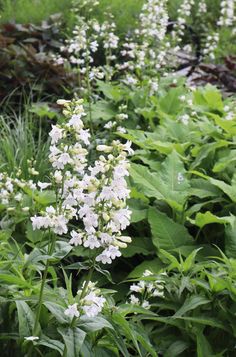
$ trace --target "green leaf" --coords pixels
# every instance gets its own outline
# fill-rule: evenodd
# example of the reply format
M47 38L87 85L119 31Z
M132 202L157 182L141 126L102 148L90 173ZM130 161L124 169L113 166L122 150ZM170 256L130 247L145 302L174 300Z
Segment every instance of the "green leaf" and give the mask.
M107 97L107 98L115 101L116 102L121 100L122 98L122 94L120 89L119 86L115 86L110 83L98 80L97 79L97 84L99 89L101 90L105 97Z
M234 202L236 202L236 190L234 186L236 186L235 182L231 182L235 185L230 186L232 185L227 184L223 181L215 179L209 176L205 175L200 172L193 170L191 173L199 176L206 179L207 180L212 184L217 187L222 191Z
M151 173L145 166L136 164L131 164L130 170L129 170L133 180L142 190L142 191L146 196L151 197L155 197L160 200L164 199L164 197L159 191L159 183L158 185L159 176L155 173Z
M56 242L53 254L52 255L53 258L58 259L62 259L69 254L69 253L72 249L72 247L68 242L62 241L56 241Z
M205 225L214 223L223 224L229 224L233 225L234 221L234 216L219 217L213 214L209 211L208 211L204 213L197 213L195 220L191 220L191 222L201 228L203 228Z
M69 357L78 357L80 354L80 350L84 342L86 335L86 333L82 330L77 327L71 328L64 328L60 327L59 329L58 327L58 331L61 335L65 343L66 347L66 356Z
M37 343L37 345L40 345L45 346L53 350L55 350L59 352L62 357L64 350L64 344L61 342L57 340L52 339L44 335L43 335Z
M33 312L25 301L21 301L17 300L16 303L17 311L18 315L19 327L19 333L20 337L27 337L32 336L32 332L34 327L35 317Z
M92 120L95 121L101 119L105 121L111 120L116 114L116 113L111 105L105 101L99 101L94 104L91 105L91 112Z
M153 208L150 208L148 214L148 220L151 227L153 244L159 249L163 249L167 251L187 245L193 245L193 239L184 226L175 222L170 218L166 215Z
M207 304L211 302L211 300L204 298L206 297L198 296L190 296L190 297L186 299L182 307L175 313L173 317L180 317L186 313L197 308L198 307Z
M189 346L190 345L186 342L181 340L179 340L172 343L164 354L164 357L175 357L181 355Z
M160 169L158 173L152 173L145 167L141 165L133 164L131 166L130 172L133 179L136 185L138 185L145 195L149 197L154 197L159 200L162 200L171 206L174 210L182 211L185 203L188 196L188 190L190 187L189 183L186 177L186 171L182 162L179 158L178 154L174 150L165 160L161 165Z
M177 114L180 110L183 104L182 103L179 98L182 93L183 93L183 89L181 88L171 88L165 96L166 97L161 98L159 104L162 111L168 114Z
M102 328L106 328L113 329L113 327L105 318L98 316L97 316L94 318L90 318L86 316L81 316L78 325L79 327L88 333L90 332L94 332L104 329Z
M63 324L68 323L68 319L64 313L65 309L64 307L54 302L53 302L48 301L43 303L44 305L51 313L56 319L59 323Z
M112 318L114 323L116 323L119 327L124 333L124 334L127 339L132 341L140 357L141 356L142 356L139 346L137 342L137 338L135 333L134 332L133 327L132 329L128 321L121 315L116 312L116 313L113 314Z
M159 258L155 258L157 259L150 260L146 260L137 266L129 273L128 278L136 278L142 276L145 270L149 270L153 273L158 273L163 267L163 265Z
M213 356L213 352L211 346L206 338L200 329L198 329L196 333L197 345L197 357L212 357L216 355L214 354Z
M225 229L225 251L227 255L228 256L236 259L236 217L232 217L234 218L233 224L231 225L227 225L227 227Z
M26 227L26 235L27 239L31 241L33 243L35 243L41 241L44 234L44 232L40 230L33 230L32 224L29 220Z
M227 331L229 330L226 325L219 320L219 319L212 317L205 316L203 315L204 316L191 317L187 316L189 317L184 316L178 317L180 319L205 326L209 326Z
M148 237L133 237L132 240L132 242L128 244L128 246L124 249L122 249L122 256L127 257L131 257L135 255L136 254L141 254L146 255L153 254L154 250L154 248L151 239Z
M201 251L202 247L201 247L197 249L192 252L186 259L183 264L183 271L186 272L190 270L193 266L194 265L196 256L200 249Z

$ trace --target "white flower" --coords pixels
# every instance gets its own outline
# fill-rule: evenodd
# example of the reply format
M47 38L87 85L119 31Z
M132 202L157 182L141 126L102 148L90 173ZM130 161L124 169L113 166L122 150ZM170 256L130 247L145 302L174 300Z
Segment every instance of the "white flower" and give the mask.
M42 190L50 186L52 184L48 183L45 183L38 181L37 184L40 188Z
M139 305L140 303L139 299L134 295L132 293L130 296L130 303L135 305Z
M30 341L34 341L39 340L39 337L35 336L27 336L29 337L24 337L25 340Z
M144 308L149 309L151 308L149 307L151 307L149 302L146 300L144 300L141 306Z
M89 139L90 137L89 130L85 130L81 129L79 133L80 140L84 142L84 144L89 145L90 143Z
M58 140L62 139L63 135L63 132L64 130L60 128L56 125L52 125L52 129L49 134L50 138L51 136L52 144L54 144L58 142Z
M69 307L64 311L65 315L71 317L69 318L79 317L80 315L79 310L78 312L77 306L78 304L76 303L72 305L67 306Z
M79 246L77 245L82 245L82 239L83 235L82 234L77 232L73 230L70 234L72 238L70 239L69 243L72 245Z

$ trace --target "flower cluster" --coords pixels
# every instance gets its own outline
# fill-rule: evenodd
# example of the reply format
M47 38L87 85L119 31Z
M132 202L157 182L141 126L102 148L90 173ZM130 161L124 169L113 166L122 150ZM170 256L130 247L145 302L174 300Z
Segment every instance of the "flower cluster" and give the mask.
M167 0L148 0L144 3L139 19L139 25L134 32L135 34L134 39L126 38L126 41L123 45L121 53L125 60L122 64L118 66L119 70L129 70L135 74L136 72L141 73L141 71L154 70L154 73L162 67L165 63L166 52L170 45L168 41L165 40L168 22ZM128 74L125 79L125 83L129 85L135 85L137 80L134 75Z
M119 37L115 33L116 26L113 20L113 15L107 14L107 20L100 24L97 19L86 16L86 9L88 9L91 13L100 2L93 0L85 0L81 2L75 1L73 3L73 12L76 13L76 25L73 31L73 35L61 48L62 55L54 60L58 63L67 63L68 61L79 74L80 78L81 89L84 89L85 85L82 80L85 75L86 80L92 81L95 79L103 79L105 75L111 78L113 70L111 62L117 59L114 51L118 48ZM105 66L96 66L95 61L95 54L98 52L99 48L104 50L105 60Z
M203 54L211 59L215 59L215 51L219 42L219 35L216 31L216 33L209 34L207 37L204 45Z
M194 0L183 0L178 10L177 9L178 15L176 24L174 24L174 29L172 33L172 36L174 40L178 43L180 43L181 42L184 35L185 25L186 27L187 22L191 15L191 11L194 4Z
M150 303L150 299L158 297L159 298L164 298L164 293L165 281L163 278L168 274L165 272L161 273L157 276L154 277L152 273L148 270L146 270L143 274L144 279L139 281L137 284L132 284L130 287L130 293L131 291L130 299L130 303L136 305L142 306L144 308L148 309L151 307Z
M9 177L7 173L0 173L0 204L7 207L7 213L14 212L18 208L20 208L22 212L28 212L29 208L27 205L28 201L25 200L26 195L23 190L29 191L27 190L33 191L37 189L36 185L32 179L28 180L21 179L17 177L13 178Z
M83 289L85 284L83 285L81 290L78 290L76 300L80 301L78 302L68 306L64 313L71 318L78 317L82 315L86 315L88 317L96 317L102 310L106 301L106 300L101 294L101 290L96 287L95 283L89 282L88 286L86 289L86 294L87 295L83 296Z
M233 25L235 20L235 11L236 1L234 0L223 0L222 2L221 0L220 7L221 7L220 14L221 14L219 20L217 24L220 26L224 26L228 27Z
M88 164L87 159L90 142L90 134L88 129L84 129L84 125L82 119L85 114L81 100L69 102L62 100L57 102L64 106L63 114L69 119L66 123L53 125L50 134L51 140L50 153L49 157L54 171L52 175L52 183L55 188L57 200L56 207L50 206L41 214L31 218L33 229L51 229L55 234L62 235L67 233L70 220L78 221L78 226L70 231L70 244L75 246L82 245L86 248L99 250L96 260L103 263L111 263L113 259L121 255L120 248L125 248L130 241L130 237L122 235L122 231L129 225L131 212L126 205L126 199L130 196L125 177L129 175L128 170L129 165L126 156L133 153L129 142L123 144L117 140L112 141L109 145L98 145L96 149L98 156L92 165Z

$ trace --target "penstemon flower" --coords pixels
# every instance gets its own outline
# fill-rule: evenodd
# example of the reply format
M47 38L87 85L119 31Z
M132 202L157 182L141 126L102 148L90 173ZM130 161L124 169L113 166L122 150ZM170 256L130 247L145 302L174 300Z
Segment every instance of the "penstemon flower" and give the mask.
M106 301L106 300L101 294L101 292L99 288L97 288L95 283L89 282L89 283L86 289L86 293L84 297L83 294L83 290L86 284L82 285L82 290L78 290L77 295L74 299L79 302L77 304L77 302L71 305L68 305L67 309L64 311L65 315L70 317L71 319L77 317L84 315L88 317L96 317L102 310Z
M108 145L98 145L96 149L98 156L92 165L88 164L87 158L90 146L90 131L84 128L83 119L85 115L82 100L69 102L61 100L57 102L65 107L63 112L67 119L66 123L53 125L50 133L51 141L49 158L53 168L52 181L56 191L57 201L56 207L48 206L42 213L31 218L33 229L49 229L57 235L63 235L70 231L70 244L76 246L81 245L92 250L97 250L96 261L109 264L117 257L121 256L120 248L125 248L131 239L121 233L129 225L131 213L126 204L126 200L129 196L129 192L125 178L129 175L127 155L132 154L131 143L122 144L119 140L114 140ZM73 222L78 222L77 228L70 230L69 224L73 218ZM124 120L128 117L124 112L119 115L119 120ZM39 183L39 187L47 187L48 183Z
M164 278L167 274L165 272L161 273L149 280L143 280L141 279L138 283L130 285L130 295L129 299L131 304L136 305L142 306L143 308L150 309L151 307L151 301L155 298L163 298L164 296L165 281ZM149 277L152 278L153 274L148 270L146 270L143 274L143 278Z

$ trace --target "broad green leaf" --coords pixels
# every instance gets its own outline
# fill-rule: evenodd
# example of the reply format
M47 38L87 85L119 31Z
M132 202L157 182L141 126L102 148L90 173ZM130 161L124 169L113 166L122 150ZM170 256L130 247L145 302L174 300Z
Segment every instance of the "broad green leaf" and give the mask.
M202 178L194 178L190 180L191 187L189 190L189 195L193 196L197 196L199 198L215 197L219 197L221 192L218 188L209 182Z
M51 313L56 319L59 323L64 324L69 322L68 318L67 317L64 312L65 310L65 308L64 307L60 305L55 302L53 302L47 301L43 303L44 305Z
M101 330L104 328L108 328L113 330L113 326L104 318L100 316L96 316L95 318L90 318L86 316L81 316L79 320L78 326L82 329L88 333L91 332L93 332Z
M231 150L227 153L216 162L212 170L216 173L224 171L227 167L233 168L235 167L236 155L236 150Z
M8 285L14 285L18 286L22 288L30 288L33 286L28 282L24 279L24 278L17 275L17 276L5 273L0 273L0 282L4 283Z
M56 241L56 242L53 254L52 255L53 258L62 260L66 255L68 255L71 250L72 250L72 246L67 242L63 241Z
M186 342L181 340L176 340L178 341L173 342L164 354L164 357L175 357L180 355L189 347L189 343Z
M219 217L213 214L209 211L208 211L204 213L197 213L195 220L191 220L191 222L201 228L203 228L205 225L214 223L223 224L228 224L233 225L234 221L234 216Z
M193 295L186 299L182 307L175 313L173 317L180 317L187 313L188 312L197 308L197 307L211 303L211 300L205 298L205 297Z
M138 185L145 195L149 197L155 197L156 199L164 201L174 209L182 212L183 207L188 196L188 190L190 186L186 177L186 171L182 162L179 158L178 154L174 150L165 160L161 165L159 172L155 173L151 173L145 166L134 164L131 165L130 173L136 185Z
M197 357L211 357L215 356L215 354L213 355L212 347L211 346L208 341L204 335L201 328L196 331L197 347Z
M44 335L43 335L37 343L37 345L40 345L45 346L53 350L55 350L59 352L62 357L64 350L64 344L61 342L57 340L52 339Z
M69 328L64 328L60 327L59 329L58 327L58 331L61 335L65 343L66 347L66 356L69 357L78 357L80 354L80 350L84 342L86 335L86 333L82 330L77 327L72 328L68 327Z
M128 278L134 278L141 277L143 274L145 270L149 270L154 273L157 273L162 269L163 265L159 258L155 258L157 259L150 260L146 260L137 266L129 273Z
M211 109L216 110L222 111L224 107L222 100L222 96L219 90L215 87L209 84L206 84L208 85L204 88L203 93L205 99L207 103Z
M17 311L18 315L19 329L19 333L20 337L27 337L32 336L32 332L34 327L35 317L33 312L26 302L17 300L16 303Z
M171 88L165 96L160 100L159 104L162 111L168 114L175 114L179 112L183 104L182 103L179 98L182 93L183 93L183 89L179 87L177 88Z
M223 181L216 179L215 179L200 172L193 170L195 171L191 171L191 173L206 179L207 180L212 184L217 187L222 191L234 202L236 202L236 184L234 183L235 188L231 185L227 184Z
M236 259L236 217L232 217L234 218L233 224L229 225L225 228L225 251L228 256Z
M40 230L33 230L32 224L29 220L26 227L26 235L27 239L28 239L33 243L35 243L41 241L44 234L44 232Z
M229 330L228 326L227 326L218 319L213 317L209 317L204 315L200 316L194 317L189 317L185 316L177 317L180 319L194 323L199 324L206 326L210 326L212 327L221 329L227 331Z
M231 143L225 140L218 140L217 142L209 143L202 146L195 146L193 150L192 148L192 155L196 157L192 164L191 163L191 168L194 169L201 165L203 160L204 160L210 157L210 154L215 154L215 151L220 148L225 147L226 147Z
M159 249L163 249L167 251L187 245L193 245L193 239L184 226L175 222L170 218L166 215L153 208L150 208L148 214L148 220L151 227L153 244Z
M105 101L99 101L94 104L91 105L91 113L92 119L93 121L97 121L101 119L105 121L111 120L116 114L116 113L111 105ZM87 108L87 111L89 111L89 108Z
M155 249L153 246L151 239L148 237L133 237L132 240L132 242L128 244L127 248L123 249L122 250L122 256L127 257L131 257L135 255L136 254L141 254L146 255L153 254L155 250Z
M134 330L129 323L123 316L116 312L116 313L113 314L112 318L114 323L118 325L121 330L122 330L124 334L127 339L132 341L140 357L142 356L137 340L137 337L134 331Z
M146 196L151 197L155 197L160 200L164 199L164 196L158 191L159 189L159 177L156 173L152 173L144 166L143 165L131 164L130 170L129 170L133 180L142 190L142 191Z
M197 249L192 252L186 259L183 264L183 271L186 272L190 270L193 266L195 262L196 255L198 254L199 250L203 249L201 247Z
M116 102L121 100L122 98L122 94L120 88L117 86L115 86L110 83L98 80L97 79L97 84L99 89L101 90L105 97L109 98L110 99L115 101Z

